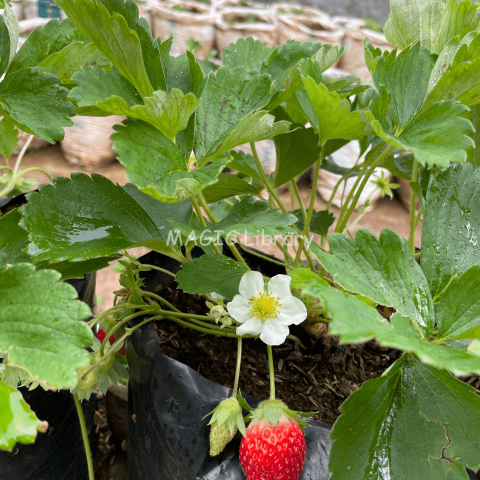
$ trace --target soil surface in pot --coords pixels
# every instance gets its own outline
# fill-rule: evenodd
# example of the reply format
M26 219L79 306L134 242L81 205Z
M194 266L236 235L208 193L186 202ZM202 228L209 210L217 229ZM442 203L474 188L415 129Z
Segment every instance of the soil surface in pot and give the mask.
M325 333L315 341L298 327L292 326L291 333L299 337L303 345L288 340L283 346L273 348L276 386L276 396L287 404L291 409L307 412L314 411L318 412L314 418L320 422L332 425L340 414L339 407L350 394L361 386L364 381L378 377L402 354L398 351L382 347L372 341L362 345L343 346L339 344L337 338ZM158 332L162 353L191 367L208 379L227 387L232 387L235 372L237 340L204 334L168 321L156 321L155 325ZM269 377L266 346L260 340L246 339L243 344L240 390L261 400L269 399ZM207 310L204 297L186 294L182 291L159 285L157 292L185 313L205 314Z

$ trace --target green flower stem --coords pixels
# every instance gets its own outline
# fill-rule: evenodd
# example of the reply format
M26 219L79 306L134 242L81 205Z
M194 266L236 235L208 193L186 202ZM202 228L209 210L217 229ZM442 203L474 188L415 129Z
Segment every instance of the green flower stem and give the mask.
M120 304L114 306L98 315L88 322L87 324L90 328L101 320L105 317L112 314L125 310L132 308L140 309L143 308L152 308L148 305L142 306L140 305L120 303Z
M411 189L410 196L410 233L408 241L411 250L413 255L415 252L415 230L416 226L415 209L416 197L413 189ZM416 183L418 174L418 161L414 158L412 173L412 183Z
M167 316L165 317L181 325L203 333L205 333L213 335L217 335L232 338L239 338L239 336L232 332L232 333L227 332L224 330L213 330L205 328L198 326L192 325L179 319L174 317ZM252 336L248 335L244 335L243 338L253 338Z
M89 480L94 480L94 475L93 462L90 447L87 429L83 412L77 393L73 395L77 411L79 420L82 434L87 462Z
M201 192L197 195L200 203L210 220L215 224L219 223L215 216L209 207L204 197ZM238 250L233 243L229 238L225 238L227 244L234 255L238 261L242 264L249 270L250 270L248 266Z
M297 267L299 262L302 249L307 250L304 241L304 237L309 235L309 228L313 214L316 195L316 191L318 180L319 172L323 159L323 154L321 153L315 165L314 175L311 194L309 207L304 227L302 236L299 240L299 247L294 263L294 267ZM307 256L309 263L310 268L315 269L312 260Z
M307 219L307 213L299 191L298 186L295 180L296 179L292 179L290 183L291 187L293 190L296 196L300 206L305 223Z
M175 278L176 276L175 274L165 269L152 265L147 264L143 265L142 263L143 267L147 267L154 270L164 273Z
M269 345L267 345L268 359L269 368L270 380L270 400L274 400L275 398L275 388L274 369L273 358L272 347Z
M474 149L473 164L475 169L480 166L480 105L478 104L471 107L472 113L472 121L474 128L473 138L475 145Z
M168 307L169 308L176 312L180 312L180 310L178 309L169 302L162 297L156 294L150 292L146 292L140 289L138 292L141 296L152 298L162 303Z
M340 221L337 224L335 231L342 233L345 228L347 223L357 204L361 194L374 171L391 153L396 147L389 145L375 160L371 165L362 178L362 182L356 192L352 202L346 213ZM345 203L345 207L346 205L349 203Z
M349 178L350 174L359 169L362 167L362 164L357 164L346 172L336 184L329 199L327 203L326 210L330 211L333 201L333 200L340 185Z
M248 253L263 259L267 261L281 266L288 267L290 266L286 263L274 260L254 251L247 248L239 242L238 243L238 244L242 249L243 250Z
M239 381L242 356L242 337L239 337L238 340L237 355L237 359L235 375L233 391L232 398L236 398L237 396Z
M288 187L290 195L291 208L292 210L295 209L295 193L290 183L289 182Z
M281 250L285 257L285 263L289 262L293 264L294 259L292 257L288 252L287 248L278 242L279 241L274 240L276 246Z
M206 226L206 222L205 219L202 214L200 208L197 201L193 195L190 198L198 218L203 228L207 227ZM211 244L214 250L217 254L221 254L221 253L218 247L214 241L212 241Z

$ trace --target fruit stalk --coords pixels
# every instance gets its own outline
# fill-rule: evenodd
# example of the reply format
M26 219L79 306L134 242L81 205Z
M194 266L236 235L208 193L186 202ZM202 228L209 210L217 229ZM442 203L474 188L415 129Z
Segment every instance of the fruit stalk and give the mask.
M269 366L270 382L270 400L274 400L275 398L275 384L274 373L273 356L272 347L269 345L267 345L268 359Z
M94 473L92 457L89 442L88 434L84 416L80 401L79 401L77 393L73 395L79 419L85 451L87 461L89 480L94 480Z

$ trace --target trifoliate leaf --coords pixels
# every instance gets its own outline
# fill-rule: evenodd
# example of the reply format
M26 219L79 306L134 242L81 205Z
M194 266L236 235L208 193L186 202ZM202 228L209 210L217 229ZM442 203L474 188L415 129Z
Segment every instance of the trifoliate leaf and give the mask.
M306 92L315 112L305 112L312 125L318 133L320 140L320 145L324 145L326 141L330 139L341 138L352 140L361 139L365 132L365 122L361 121L359 112L355 111L350 112L351 108L348 99L341 99L336 92L329 92L326 86L322 84L317 84L311 77L303 78Z
M75 299L77 294L73 287L65 283L58 283L60 273L50 270L41 270L36 272L34 265L22 263L8 268L0 267L0 351L7 356L8 364L25 368L42 385L49 388L73 388L77 382L76 369L89 364L90 356L86 348L93 340L93 333L83 321L91 314L87 304Z
M453 480L467 480L465 466L477 469L480 450L480 444L475 433L479 426L480 402L475 389L455 378L448 372L423 365L412 355L404 355L380 378L365 382L360 389L352 394L340 408L342 414L336 422L330 435L333 441L329 458L329 469L332 473L331 480L356 480L362 478L385 478L385 472L395 477L413 480L435 480L442 478Z
M289 235L295 231L291 226L297 221L295 215L280 213L278 209L268 209L268 202L264 201L255 201L255 197L251 196L246 196L240 202L235 204L221 222L210 226L202 230L197 230L172 219L171 223L174 230L178 230L186 236L193 234L198 240L200 236L206 241L216 240L219 236L223 238L228 237L234 237L241 233L254 236L261 234L269 237L273 237L277 234L283 236Z
M48 427L48 423L40 421L23 398L20 392L14 388L0 380L0 450L4 450L11 451L17 442L24 444L29 444L34 442L38 432L45 433Z
M371 232L361 229L356 232L356 243L345 235L336 233L329 235L329 242L332 255L318 249L314 252L320 262L334 278L335 282L347 290L363 295L382 305L391 306L404 315L410 317L422 331L424 336L428 339L434 327L434 309L429 287L426 279L420 267L414 259L409 248L407 241L389 229L383 229L378 240Z
M213 203L228 198L239 195L253 195L258 196L263 188L263 186L255 186L248 183L236 175L228 173L220 173L218 177L218 182L213 185L206 187L203 191L203 195L208 203Z
M251 37L244 38L239 38L236 43L232 43L227 47L223 49L222 54L223 65L230 68L240 67L249 72L252 71L259 70L269 57L273 49L268 47L267 43L259 40L255 40Z
M9 117L5 116L0 121L0 155L8 159L15 149L17 147L19 138L18 135L18 130L14 124Z
M480 240L478 236L480 231L480 169L474 170L473 165L468 162L463 165L453 165L438 174L437 178L432 178L426 197L422 235L422 267L431 290L433 298L437 299L455 274L460 276L472 266L478 263L480 258Z
M56 75L64 85L76 85L72 80L72 76L82 67L87 66L109 66L110 62L96 47L94 43L85 44L81 42L74 42L61 50L45 58L38 66L44 69L44 71Z
M270 96L271 78L267 75L261 75L257 73L249 73L239 67L231 69L227 67L221 67L215 75L210 75L207 79L206 85L202 97L202 102L196 112L195 141L194 150L197 160L201 161L203 157L214 153L216 148L220 145L230 132L234 130L244 117L267 104Z
M421 47L432 51L432 46L440 24L441 18L447 4L447 0L390 0L390 15L384 27L384 30L387 40L395 46L403 50L416 41L420 41Z
M100 51L112 62L115 67L138 91L142 97L151 96L154 90L147 74L143 59L141 43L137 32L130 29L125 18L117 13L111 14L102 3L92 0L58 0L57 3L65 12L74 25L95 44Z
M430 167L436 165L443 167L448 167L450 163L463 163L466 159L466 150L472 146L473 142L470 137L472 130L472 123L461 116L469 109L467 107L453 100L448 100L441 102L437 102L414 117L398 137L386 132L382 127L379 121L375 119L371 113L367 111L366 116L378 136L395 147L413 151L416 160L422 164Z
M5 111L18 123L27 127L43 140L53 143L64 138L64 128L74 124L69 117L75 115L75 107L67 100L68 90L59 86L59 81L57 77L51 74L42 72L41 68L25 68L14 73L8 72L4 79L0 84L0 102Z
M203 255L202 257L183 263L182 268L177 274L176 279L178 283L178 287L188 293L203 294L214 292L223 296L230 301L238 292L240 281L243 275L247 272L247 268L237 261L230 259L223 255L216 254L212 255Z
M0 16L0 76L8 69L14 58L16 53L19 34L18 21L10 5L6 2L4 9L3 15Z
M29 203L22 207L23 218L21 224L29 233L30 242L27 253L31 255L36 263L45 260L56 262L65 260L78 261L100 257L109 256L134 245L143 245L177 259L183 259L183 255L176 249L176 243L171 240L171 229L167 219L172 217L181 218L187 224L191 215L191 202L180 203L173 205L161 203L140 192L133 187L124 188L97 174L92 174L91 178L85 174L73 173L71 179L56 177L54 185L42 185L38 193L29 194Z

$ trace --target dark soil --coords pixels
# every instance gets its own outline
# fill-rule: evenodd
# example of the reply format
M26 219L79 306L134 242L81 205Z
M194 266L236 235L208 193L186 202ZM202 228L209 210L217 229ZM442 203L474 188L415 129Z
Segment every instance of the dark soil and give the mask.
M378 377L400 356L400 352L380 346L372 341L362 345L340 345L337 338L325 333L315 340L297 327L293 327L290 332L301 339L302 345L289 340L281 346L273 349L275 372L276 396L287 404L292 409L306 412L317 411L316 420L332 425L340 413L338 408L350 394L361 386L364 381ZM210 380L227 387L233 387L236 360L237 340L204 334L188 328L161 321L156 323L162 353L189 366ZM248 339L243 342L242 363L240 382L240 390L261 400L269 398L269 378L266 346L259 340ZM199 296L186 294L179 290L167 288L160 294L186 313L206 314L205 300Z

